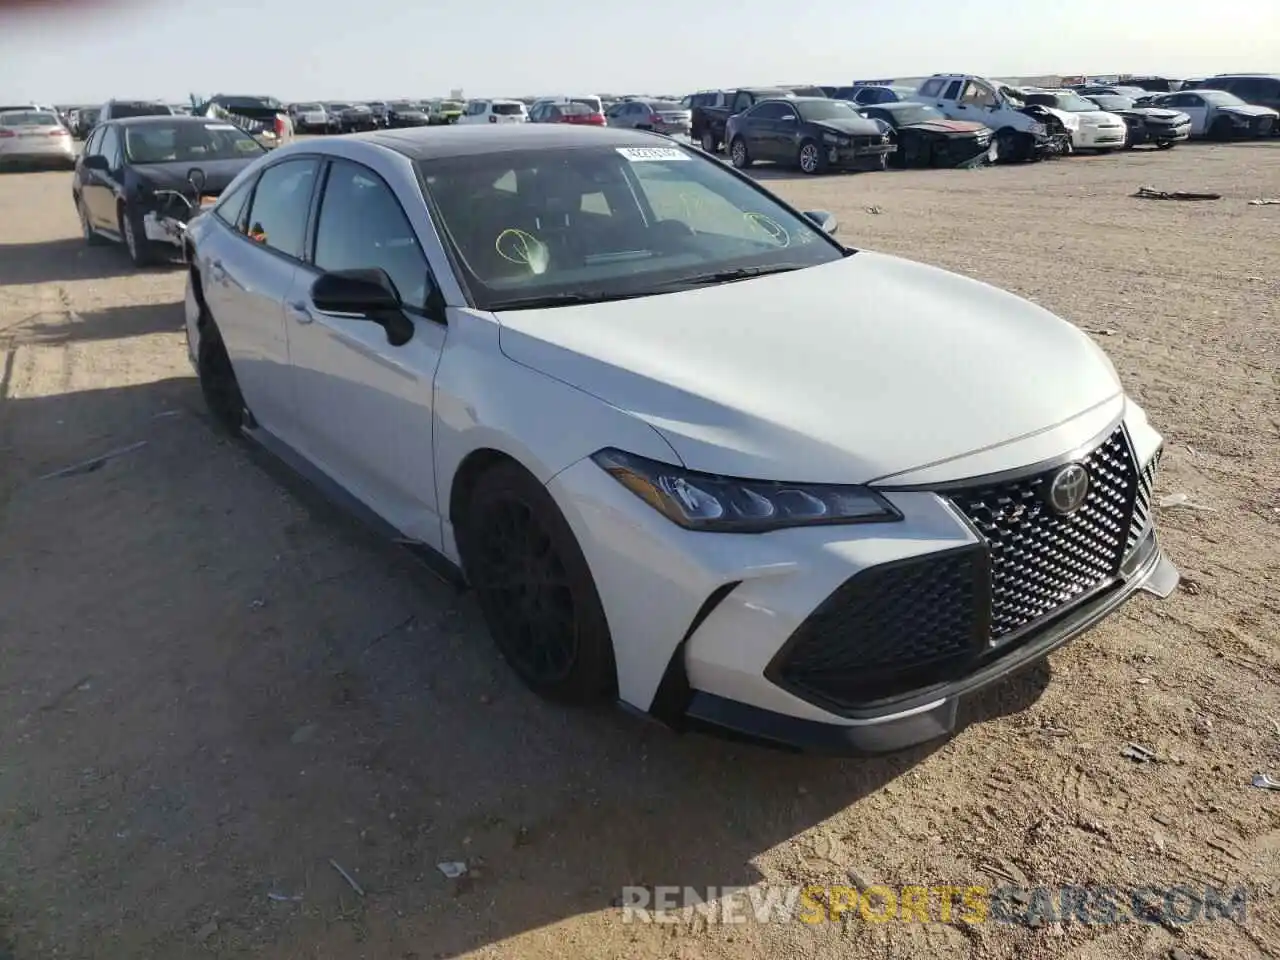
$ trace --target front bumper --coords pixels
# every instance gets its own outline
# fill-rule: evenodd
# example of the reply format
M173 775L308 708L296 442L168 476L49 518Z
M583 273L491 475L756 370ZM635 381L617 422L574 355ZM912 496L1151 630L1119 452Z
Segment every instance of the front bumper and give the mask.
M1041 481L1045 459L1065 450L1080 451L1098 478L1098 497L1111 497L1072 521L1084 526L994 530L970 513L975 488L941 481L880 491L904 517L900 522L789 529L754 535L708 534L678 528L587 459L562 471L547 485L575 533L592 570L614 641L620 700L675 727L711 725L775 744L852 753L897 750L953 731L957 700L1043 657L1114 610L1138 589L1167 594L1178 574L1159 552L1151 525L1150 492L1161 439L1135 405L1118 399L1031 440L1034 449L1012 444L1003 454L977 453L946 476L964 477L1018 474L1011 483L1029 489ZM797 643L852 584L878 583L885 571L928 567L930 576L903 589L874 588L879 615L824 627L816 656L798 651ZM954 603L935 575L938 561L952 556L976 559L966 607ZM1061 545L1063 534L1074 545L1080 536L1109 538L1116 569ZM959 656L937 654L952 635L957 609L966 617ZM1111 470L1123 442L1129 472ZM1046 575L1057 584L1038 598L1018 591L1040 591ZM1078 560L1093 571L1093 580L1077 578ZM1123 474L1129 493L1115 493L1113 480ZM1040 463L1034 477L1017 464ZM994 503L983 487L983 509ZM938 477L935 469L915 476Z
M827 143L823 144L829 167L836 169L853 169L878 166L881 158L894 152L897 148L896 144L879 142L878 138L874 143L861 144L856 142L848 146L838 146Z
M1126 141L1126 127L1122 125L1118 127L1098 127L1081 125L1072 135L1072 145L1078 149L1109 149L1123 146Z

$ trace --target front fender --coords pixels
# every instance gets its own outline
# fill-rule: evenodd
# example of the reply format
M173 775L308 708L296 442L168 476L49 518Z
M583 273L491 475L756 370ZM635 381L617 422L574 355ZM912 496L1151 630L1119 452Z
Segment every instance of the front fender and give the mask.
M444 554L459 563L449 506L453 498L455 477L466 458L477 451L491 450L516 460L545 485L559 473L608 445L661 461L680 464L680 459L664 438L647 423L585 392L504 356L499 347L499 324L492 314L465 308L448 309L449 336L435 379L435 450Z

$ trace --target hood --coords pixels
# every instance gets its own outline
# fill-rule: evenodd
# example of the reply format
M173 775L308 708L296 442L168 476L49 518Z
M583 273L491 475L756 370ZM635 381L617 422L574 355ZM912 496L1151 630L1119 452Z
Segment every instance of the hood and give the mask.
M1075 131L1079 129L1080 125L1080 115L1072 112L1037 104L1036 106L1060 120L1069 131Z
M1135 106L1124 110L1116 111L1120 115L1131 115L1146 118L1172 122L1191 119L1188 115L1180 111L1164 108Z
M181 190L191 190L186 176L190 170L197 167L205 173L206 181L203 193L209 195L220 193L248 165L258 159L257 155L241 159L233 159L195 163L188 161L139 165L131 167L136 175L154 188Z
M511 359L567 383L647 422L667 439L686 467L741 477L820 482L865 482L1009 442L1063 422L1120 392L1113 366L1086 334L1039 307L986 284L896 257L863 252L826 265L703 289L610 303L499 313L501 350Z
M812 121L813 126L845 135L861 135L880 136L881 128L875 121L863 118L850 118L848 119L831 119L819 121Z
M1238 105L1229 105L1215 107L1220 112L1254 117L1265 116L1276 116L1280 115L1276 110L1264 106L1249 104L1240 104Z
M990 132L990 128L981 122L971 121L952 120L939 118L901 125L905 128L955 135L972 135L985 131Z
M1117 114L1107 111L1098 110L1094 111L1080 111L1075 113L1083 125L1100 125L1104 124L1117 125L1123 121Z

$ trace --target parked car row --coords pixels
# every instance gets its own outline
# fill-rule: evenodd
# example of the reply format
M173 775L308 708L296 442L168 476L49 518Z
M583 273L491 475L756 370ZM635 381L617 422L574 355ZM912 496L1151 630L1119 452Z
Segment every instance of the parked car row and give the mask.
M439 98L426 100L404 99L359 102L337 101L303 101L290 104L287 109L296 132L302 134L341 134L382 129L409 128L432 125L443 125L455 122L463 113L463 104L457 100Z

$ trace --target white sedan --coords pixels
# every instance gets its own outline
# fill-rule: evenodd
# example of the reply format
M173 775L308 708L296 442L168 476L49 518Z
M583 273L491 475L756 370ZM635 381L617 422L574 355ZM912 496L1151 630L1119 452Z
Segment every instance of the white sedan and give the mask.
M64 126L53 111L34 109L0 111L0 167L9 164L35 164L74 169L76 162L76 151L70 131Z
M1073 148L1106 152L1124 147L1127 139L1127 125L1121 116L1102 110L1096 103L1070 90L1034 90L1025 93L1024 99L1027 104L1034 104L1062 111L1077 118L1078 125L1070 129Z
M190 228L187 343L208 404L221 425L256 440L475 591L492 636L508 663L535 692L569 703L616 699L674 725L711 724L766 741L841 753L893 750L952 732L959 699L1040 658L1107 615L1139 589L1166 596L1179 576L1156 543L1151 497L1161 440L1096 344L1079 329L1019 297L939 269L838 244L831 215L798 212L729 166L653 133L557 125L382 132L284 147L247 169Z

